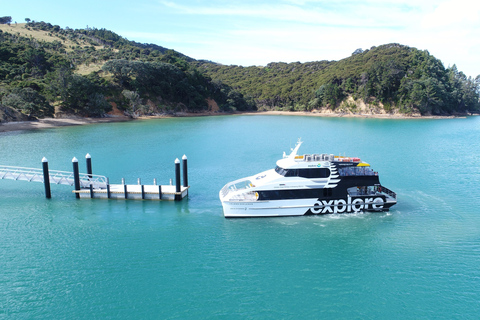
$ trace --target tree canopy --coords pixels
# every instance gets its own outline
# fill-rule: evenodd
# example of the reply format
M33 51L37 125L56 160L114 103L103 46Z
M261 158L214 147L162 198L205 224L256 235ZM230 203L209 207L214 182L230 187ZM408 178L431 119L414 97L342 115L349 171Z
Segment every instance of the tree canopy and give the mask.
M9 107L34 117L52 116L56 110L63 113L94 117L102 116L112 109L111 105L115 105L126 113L132 115L161 113L181 110L194 112L208 110L213 99L222 111L251 110L255 108L253 100L247 98L227 85L203 75L190 63L195 60L180 53L152 44L142 44L128 40L106 29L87 28L74 30L43 22L34 22L27 18L26 28L32 31L47 32L54 41L47 41L0 31L0 101L3 108ZM88 74L79 72L83 68L88 68L92 65L100 65Z
M36 22L26 18L27 24L14 27L29 29L28 37L19 32L11 33L0 31L0 108L16 110L31 118L51 116L59 112L94 117L104 116L113 106L132 116L180 111L199 112L209 110L221 111L266 110L309 110L327 108L338 112L338 108L349 99L383 107L387 111L442 115L473 112L479 112L480 76L474 79L457 70L455 65L445 68L442 63L428 52L397 44L384 45L365 50L357 48L350 57L337 61L319 61L303 63L270 63L264 67L225 66L208 61L194 59L176 51L152 44L143 44L128 40L109 30L92 28L78 29L64 28L44 22ZM0 21L10 22L12 17L1 17Z
M2 16L4 17L0 17L0 24L10 24L12 21L12 17L10 16Z
M314 108L326 107L334 110L349 97L373 104L382 104L387 111L395 108L404 113L419 112L423 115L431 114L440 115L480 111L479 96L480 76L474 79L457 70L456 66L445 68L442 63L428 52L397 44L388 44L366 50L358 49L353 52L352 56L339 61L323 61L303 63L271 63L264 67L225 66L206 62L197 62L197 67L211 77L230 85L242 93L253 97L259 108L267 109L298 110L310 110Z

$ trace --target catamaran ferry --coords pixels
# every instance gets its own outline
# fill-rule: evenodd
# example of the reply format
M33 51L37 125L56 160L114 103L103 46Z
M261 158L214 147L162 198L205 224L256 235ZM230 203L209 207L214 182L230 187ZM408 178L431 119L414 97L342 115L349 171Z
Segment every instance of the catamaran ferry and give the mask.
M395 193L380 184L378 173L372 170L369 164L356 158L337 156L326 154L296 155L302 143L300 139L288 157L284 152L283 159L278 160L276 168L265 171L258 174L231 182L225 185L219 193L225 217L257 217L288 216L342 213L351 213L367 211L386 211L397 202Z

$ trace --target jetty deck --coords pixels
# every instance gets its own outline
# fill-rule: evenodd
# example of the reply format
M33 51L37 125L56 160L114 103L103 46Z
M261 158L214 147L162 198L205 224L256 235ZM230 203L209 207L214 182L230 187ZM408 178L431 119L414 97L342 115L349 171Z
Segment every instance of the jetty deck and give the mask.
M189 186L185 187L181 186L179 192L176 191L176 185L138 185L116 184L110 184L108 188L94 189L90 190L90 189L73 190L72 192L78 194L80 198L114 199L139 200L177 200L185 198L188 194Z

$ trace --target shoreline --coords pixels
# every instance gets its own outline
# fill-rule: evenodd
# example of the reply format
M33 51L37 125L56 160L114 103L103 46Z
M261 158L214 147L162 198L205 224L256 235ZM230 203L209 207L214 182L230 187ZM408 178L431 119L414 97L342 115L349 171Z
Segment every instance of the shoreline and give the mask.
M68 126L85 125L89 124L134 121L138 120L161 119L165 118L188 117L218 116L229 115L267 115L304 116L339 118L360 118L383 119L444 119L465 118L470 115L434 116L410 116L394 114L350 114L326 113L316 112L294 111L259 111L253 112L235 112L229 113L207 112L196 113L180 112L173 114L168 114L149 116L144 116L136 118L132 118L125 116L121 116L101 118L81 118L77 117L69 118L47 118L34 121L25 121L0 123L0 133L6 132L17 131L36 130ZM471 114L473 116L478 114Z
M6 132L17 131L24 131L46 129L50 128L54 128L66 126L72 126L94 124L99 123L122 122L133 120L128 117L110 117L108 118L46 118L33 121L19 121L0 123L0 133Z
M363 114L341 113L329 113L317 112L295 111L258 111L256 112L242 112L237 114L248 115L276 115L299 116L326 117L331 118L359 118L382 119L444 119L465 118L468 116L472 116L475 114L469 115L460 115L438 116L411 116L399 114Z

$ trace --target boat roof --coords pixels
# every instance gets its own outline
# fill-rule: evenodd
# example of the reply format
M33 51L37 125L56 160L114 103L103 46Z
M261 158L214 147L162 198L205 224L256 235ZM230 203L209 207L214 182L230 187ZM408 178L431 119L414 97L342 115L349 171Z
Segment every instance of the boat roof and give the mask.
M357 157L336 156L332 154L310 154L298 155L298 151L300 147L303 142L299 139L294 149L291 149L291 153L287 156L284 151L283 158L277 161L277 166L287 169L292 168L309 168L330 167L330 163L332 162L339 166L345 167L346 166L351 166L366 167L370 166L368 163L361 161L361 159Z

